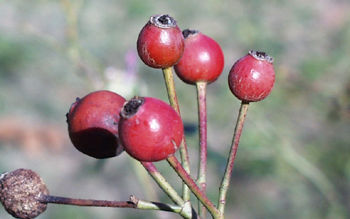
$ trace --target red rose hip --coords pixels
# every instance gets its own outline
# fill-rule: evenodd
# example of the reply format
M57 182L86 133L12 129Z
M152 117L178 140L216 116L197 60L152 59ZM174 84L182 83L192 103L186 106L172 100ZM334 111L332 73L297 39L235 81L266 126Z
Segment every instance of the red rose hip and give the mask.
M237 61L236 62L231 69L228 77L228 81L230 89L235 96L239 99L245 102L254 102L262 100L269 95L274 84L275 78L275 73L273 65L273 58L262 52L250 50L248 54Z
M134 97L125 104L121 112L121 119L119 123L119 135L125 151L131 156L140 161L154 162L162 160L175 153L179 146L183 137L183 124L181 119L177 112L166 103L158 99L149 97Z
M174 67L177 74L181 79L187 83L194 84L197 82L206 82L210 83L214 81L219 77L223 70L224 64L224 56L222 50L220 46L216 41L200 32L193 30L186 29L182 32L185 38L185 47L183 55L178 63Z
M174 19L168 15L156 15L151 17L147 24L143 28L139 34L137 42L137 47L138 53L143 62L147 65L154 68L165 68L170 67L176 64L181 57L183 53L184 47L184 39L181 32Z
M120 112L125 100L123 97L113 92L102 90L90 93L81 99L77 98L76 102L72 104L67 116L68 129L70 138L74 146L81 152L95 158L106 158L113 157L121 153L123 149L119 141L118 132L118 124L120 117Z

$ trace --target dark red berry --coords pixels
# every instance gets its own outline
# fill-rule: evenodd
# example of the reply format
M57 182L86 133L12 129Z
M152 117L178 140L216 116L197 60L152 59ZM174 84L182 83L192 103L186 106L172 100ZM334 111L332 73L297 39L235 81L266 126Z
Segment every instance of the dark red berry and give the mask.
M206 82L210 83L214 81L219 77L223 70L224 64L224 56L221 48L219 44L211 38L205 35L200 32L193 30L186 29L182 32L185 38L185 47L183 55L179 62L174 66L176 72L179 77L184 81L191 84L195 84L197 82Z
M120 117L120 111L125 101L123 97L115 93L104 90L93 92L80 99L78 97L76 101L72 105L67 116L68 129L70 138L74 146L81 152L95 158L107 158L116 156L123 151L123 149L119 141L118 132L118 124Z
M143 28L140 33L138 37L137 43L137 47L138 53L143 62L147 65L154 68L165 68L170 67L176 64L181 57L183 53L184 47L184 39L181 32L174 19L168 15L156 15L151 17L147 24Z
M175 153L179 146L183 137L183 124L181 119L177 112L166 103L158 99L149 97L134 97L125 104L121 112L121 119L119 125L119 135L125 150L131 156L140 161L154 162L165 159L169 156Z
M230 89L235 96L239 99L246 102L253 102L262 100L269 95L274 84L275 78L275 73L273 65L273 58L262 52L250 50L248 54L237 61L236 62L231 69L228 78L229 85Z
M49 191L43 181L39 175L31 170L27 169L18 169L8 173L0 174L0 201L8 213L17 218L27 219L36 217L46 210L47 204L39 201L39 199L46 195L49 195Z

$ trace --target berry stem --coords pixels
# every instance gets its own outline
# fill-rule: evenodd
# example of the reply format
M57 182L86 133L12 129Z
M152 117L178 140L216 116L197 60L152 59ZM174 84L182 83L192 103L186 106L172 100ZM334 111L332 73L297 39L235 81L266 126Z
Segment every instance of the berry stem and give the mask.
M248 110L249 102L246 102L242 101L241 104L236 124L235 128L231 147L224 176L221 183L219 191L219 195L218 208L222 215L224 214L224 210L226 201L226 197L227 193L230 183L230 179L231 177L234 164L241 134L246 116Z
M178 205L182 206L185 204L184 200L180 197L176 191L167 181L158 170L156 166L151 162L140 162L150 175L156 182L159 186L168 196L172 201Z
M130 208L146 210L158 210L171 212L175 213L182 214L183 208L180 206L168 204L156 202L152 202L140 200L134 196L130 196L130 201L113 201L103 200L83 199L79 199L48 195L44 195L39 198L39 202L46 203L58 204L69 205L79 206L98 207L102 207L125 208ZM181 215L185 218L191 218L190 216L186 215Z
M173 76L173 72L171 67L166 68L162 69L164 78L166 85L168 96L169 101L171 106L173 107L175 111L179 113L180 111L180 110L176 93L175 88L174 80Z
M201 189L204 194L206 193L206 183L207 161L207 120L206 97L206 92L207 82L198 82L196 83L197 93L198 112L199 124L199 156L200 154L199 165L197 183ZM206 211L205 206L203 206L199 201L199 205L198 207L200 216L201 216L206 219Z
M181 117L181 115L180 110L176 93L174 81L172 67L162 69L168 95L168 97L170 104ZM189 175L190 173L190 168L187 144L184 136L180 146L180 150L181 162L184 168ZM183 185L183 199L185 202L190 200L190 191L188 187L184 184Z
M168 162L180 177L183 181L190 189L192 192L197 198L208 210L210 212L214 219L221 219L223 218L220 212L215 206L202 191L191 177L183 167L176 157L172 155L172 156L168 157L167 160Z
M180 197L176 191L166 180L161 174L156 167L152 162L141 162L141 163L151 176L156 182L159 186L168 196L173 202L182 207L181 215L185 217L189 216L190 218L195 219L199 218L197 214L193 208L192 209L191 204L189 201L185 201Z

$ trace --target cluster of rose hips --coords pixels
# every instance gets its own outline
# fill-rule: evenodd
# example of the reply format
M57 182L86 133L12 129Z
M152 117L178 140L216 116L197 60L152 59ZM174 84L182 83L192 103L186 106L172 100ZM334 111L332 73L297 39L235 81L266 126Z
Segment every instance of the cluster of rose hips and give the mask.
M264 52L252 51L234 63L229 73L228 80L229 87L232 92L242 103L239 117L237 121L234 137L225 175L220 190L218 209L205 197L205 189L206 155L207 151L206 147L206 85L215 81L223 71L224 65L224 57L221 47L215 40L196 30L188 29L181 31L173 18L168 15L157 15L151 17L139 34L137 42L137 48L139 56L146 65L163 70L169 97L170 105L157 98L137 96L127 101L117 93L105 90L95 91L82 98L77 98L70 108L67 117L69 136L76 149L85 154L98 159L117 156L124 150L131 156L142 163L147 168L148 163L167 159L185 183L215 218L222 218L229 178L230 178L247 107L250 102L260 101L268 96L276 79L273 67L273 59ZM197 183L192 180L188 170L181 165L188 160L187 147L184 136L184 130L172 78L172 66L180 79L186 83L196 85L198 94L200 147L200 162ZM173 154L183 146L182 164L178 163Z
M183 125L179 114L166 103L158 99L150 97L135 97L128 101L118 94L110 91L100 90L89 94L73 103L67 115L67 119L70 137L74 146L83 153L96 158L103 158L114 157L125 149L128 154L140 161L146 161L153 162L162 160L175 153L183 137ZM176 74L185 82L190 84L205 83L211 83L219 77L224 67L224 56L221 48L218 43L211 38L196 30L187 29L181 32L174 19L167 15L151 16L149 21L140 32L137 43L138 54L144 63L153 68L159 68L163 69L174 66ZM271 58L263 52L249 51L249 53L234 64L229 74L229 86L234 95L239 99L246 102L260 101L270 93L274 82L274 71Z

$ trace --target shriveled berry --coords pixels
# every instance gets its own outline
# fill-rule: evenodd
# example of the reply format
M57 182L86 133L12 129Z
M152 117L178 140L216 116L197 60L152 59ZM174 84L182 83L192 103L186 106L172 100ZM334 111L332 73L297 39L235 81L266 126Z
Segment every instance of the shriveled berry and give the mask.
M95 158L106 158L113 157L121 153L124 150L119 141L118 132L118 124L120 117L120 111L125 101L123 97L111 91L102 90L90 93L81 99L79 97L72 105L67 116L68 129L70 138L74 146L81 152Z
M183 124L181 119L177 112L166 103L158 99L149 97L134 97L125 104L121 112L121 119L119 125L119 135L126 152L137 160L142 161L153 162L165 159L169 156L175 153L179 146L183 137Z
M210 83L214 81L219 77L223 70L224 64L224 56L221 48L219 44L214 40L198 31L186 29L182 32L185 38L185 47L183 55L179 62L174 66L176 73L183 81L187 83L194 84L197 82L206 82Z
M228 77L228 81L230 89L235 96L239 99L246 102L253 102L262 100L267 97L270 93L274 84L275 78L275 73L273 65L273 58L269 56L264 52L255 51L251 50L248 54L237 61L236 62L231 69Z
M47 209L47 204L39 201L40 198L45 195L49 195L49 192L46 186L40 176L33 171L28 169L17 169L17 170L7 173L2 174L0 177L0 200L2 204L8 213L17 218L28 219L35 218Z
M156 15L151 17L147 24L143 28L139 34L137 42L137 47L138 53L143 62L147 65L154 68L165 68L170 67L176 64L181 57L183 53L184 47L184 39L181 32L174 19L168 15Z

